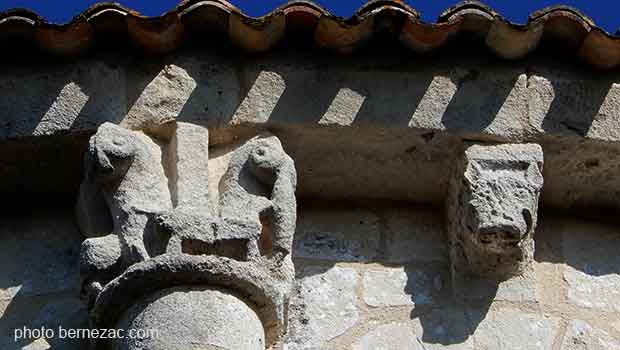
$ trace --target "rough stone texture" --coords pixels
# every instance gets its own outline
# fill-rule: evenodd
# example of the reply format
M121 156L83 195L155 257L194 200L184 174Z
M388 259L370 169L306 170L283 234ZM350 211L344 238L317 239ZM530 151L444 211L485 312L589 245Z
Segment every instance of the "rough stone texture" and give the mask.
M309 267L304 270L297 283L297 292L291 301L290 314L289 336L288 340L290 347L317 348L323 346L323 343L343 334L357 323L359 319L359 312L357 306L356 290L358 285L358 276L355 270L348 268L333 267L326 271L317 267Z
M333 261L353 261L364 262L373 260L378 253L380 236L378 217L371 212L363 210L332 211L323 209L315 210L309 208L304 210L298 224L295 236L293 258L319 259Z
M3 92L0 101L1 120L0 129L0 139L34 135L38 136L64 133L71 131L91 130L104 121L119 122L125 114L126 96L124 70L117 62L109 62L97 60L85 60L78 63L68 64L39 64L28 68L3 66L0 72L0 88Z
M523 127L527 125L526 110L526 77L520 69L479 69L436 67L429 69L404 69L400 71L385 70L381 72L382 80L377 80L377 69L368 69L364 62L341 62L331 61L327 67L317 63L301 62L293 64L276 60L264 60L250 67L245 77L245 84L250 87L248 94L233 118L233 123L255 123L285 120L289 122L315 123L328 126L350 126L358 124L381 126L396 126L453 131L464 134L485 133L516 139L522 137Z
M210 54L203 54L196 56L181 55L159 60L132 62L128 65L127 72L128 111L122 122L123 126L139 129L150 129L160 124L174 120L189 122L202 122L209 121L211 127L215 127L228 120L235 111L240 103L241 89L237 73L230 59Z
M6 92L0 110L5 111L2 133L7 137L23 138L34 135L55 135L65 142L92 132L104 121L119 122L130 128L149 130L169 121L194 122L210 129L212 144L225 144L253 134L259 129L270 129L282 140L288 153L296 161L300 176L299 195L334 199L351 198L377 198L439 204L443 201L456 147L462 138L480 141L535 142L544 146L547 163L544 176L551 180L542 195L546 204L563 208L592 208L595 204L618 209L620 187L616 177L620 156L617 120L613 117L617 107L617 73L575 72L575 67L556 62L521 61L513 64L459 55L445 60L420 60L413 65L399 54L340 58L293 53L277 53L255 57L240 57L218 47L214 50L187 49L162 57L139 58L95 57L72 63L48 62L30 68L22 64L4 65L0 71L4 80L0 84ZM67 193L75 190L75 168L83 147L68 147L60 151L67 155L44 167L44 171L57 177L54 181L40 181L29 171L30 179L13 167L1 167L5 190L20 185L35 192L49 188ZM45 138L35 137L38 141L21 143L20 149L43 163L52 156L42 156L38 146ZM11 159L15 151L3 150L0 158Z
M618 140L620 136L620 125L614 116L620 112L620 87L616 82L614 77L603 77L574 72L562 72L549 68L537 67L528 79L529 96L528 101L530 122L537 132L576 136L585 136L589 138L603 140Z
M81 275L90 298L94 298L106 283L134 263L143 261L159 253L147 244L154 233L149 228L149 221L154 213L164 212L173 208L163 165L161 151L151 138L140 132L130 131L110 123L104 123L91 139L85 160L86 176L81 186L76 211L81 231L88 238L82 245L80 264Z
M366 304L375 307L414 305L429 305L434 303L433 295L441 291L446 282L441 274L430 270L425 270L410 268L397 268L399 269L374 270L370 270L364 273L363 280L363 298Z
M240 299L223 291L207 288L177 287L156 292L133 305L120 319L117 328L124 329L128 332L140 330L147 331L157 330L154 336L138 339L125 338L116 342L111 349L118 350L142 349L159 350L189 349L193 348L227 350L265 350L264 332L261 321L255 311Z
M148 128L150 135L108 123L102 124L91 140L85 161L86 175L80 189L77 210L77 216L81 231L87 238L82 245L80 263L84 294L92 311L94 325L101 327L113 325L121 312L147 294L184 283L222 286L238 292L257 308L265 333L264 344L273 345L285 331L288 299L294 278L294 267L291 260L293 238L296 222L296 173L293 161L284 151L280 142L275 136L266 133L249 139L233 151L218 187L219 205L216 212L209 209L208 132L204 127L171 121L163 128ZM105 348L107 343L103 340L95 343L95 348Z
M413 207L409 208L391 208L386 211L386 256L385 258L388 263L404 263L412 261L433 262L443 262L448 261L448 246L446 242L446 236L443 229L443 217L441 208L433 209L428 209L420 207Z
M534 144L504 144L502 145L472 145L467 147L455 173L447 200L448 230L453 281L469 273L485 277L502 277L521 274L533 260L534 252L534 236L537 220L539 194L543 184L542 170L543 156L541 147Z
M573 220L569 220L558 228L562 231L563 243L563 252L567 265L564 271L564 278L568 285L568 298L570 302L578 306L612 312L620 312L620 256L616 253L620 243L617 226L591 223Z
M477 350L513 349L516 350L552 350L553 342L558 330L558 319L550 318L537 314L530 314L515 310L507 309L498 311L490 311L486 316L480 317L479 315L472 317L476 319L482 319L473 336L475 345Z
M594 328L587 323L581 320L574 320L569 323L566 334L564 336L561 347L561 350L597 350L620 349L620 342L612 337L606 332L602 330Z
M521 303L532 302L538 302L536 274L533 268L531 267L524 271L521 275L512 276L508 279L502 280L501 279L487 278L475 276L469 276L463 279L459 279L453 287L453 292L456 297L466 302L487 301L504 301Z
M167 176L173 180L168 182L174 184L171 190L173 203L176 207L189 207L202 212L210 212L209 203L209 170L208 166L209 160L209 134L206 128L193 124L180 122L176 124L174 135L171 141L172 145L169 146L170 156L168 168L174 169L173 173Z
M363 336L353 345L352 350L474 350L472 338L468 336L468 326L463 315L455 314L451 311L444 310L441 314L437 311L424 316L424 322L419 319L403 322L396 322L378 326Z
M0 224L0 303L0 349L17 350L29 347L33 349L53 347L54 349L69 350L84 349L80 342L55 339L42 340L26 339L14 342L14 329L23 327L34 328L38 327L57 328L60 324L64 327L80 328L88 325L87 311L79 298L79 272L77 262L81 239L79 231L75 225L70 208L57 208L45 211L35 209L24 212L4 212Z

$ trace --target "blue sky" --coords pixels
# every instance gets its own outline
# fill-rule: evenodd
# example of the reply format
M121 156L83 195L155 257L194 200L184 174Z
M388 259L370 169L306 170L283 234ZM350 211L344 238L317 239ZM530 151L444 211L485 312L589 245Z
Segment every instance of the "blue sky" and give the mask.
M561 3L578 8L592 18L599 26L613 34L620 25L620 0L486 0L482 2L492 7L504 16L515 22L524 23L531 12L544 7ZM52 22L60 23L69 21L72 17L98 1L94 0L0 0L0 10L4 10L17 7L23 7L32 9ZM116 0L122 4L134 9L145 15L156 16L174 7L177 1L173 0ZM444 9L458 2L454 0L406 0L407 3L421 12L423 21L433 22ZM265 14L275 7L286 2L281 0L230 0L247 14L253 16L259 16ZM366 1L362 0L314 0L319 4L338 16L348 17Z

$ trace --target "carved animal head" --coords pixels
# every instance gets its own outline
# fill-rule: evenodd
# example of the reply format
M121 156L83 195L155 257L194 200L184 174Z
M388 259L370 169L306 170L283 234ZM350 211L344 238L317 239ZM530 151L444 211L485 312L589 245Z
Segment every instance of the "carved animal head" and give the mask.
M93 181L98 182L106 182L116 178L122 177L127 171L133 160L136 149L136 142L135 137L131 131L110 123L104 123L99 128L96 134L91 138L86 161L87 171L87 177Z
M288 159L288 155L285 154L279 142L275 142L273 138L256 138L250 151L248 157L249 168L253 175L264 185L273 186L277 176L277 171L281 168L283 163Z
M533 257L534 247L533 236L536 225L538 200L543 181L539 163L530 161L504 160L477 160L469 163L466 169L461 200L463 207L463 225L461 238L465 255L475 271L487 275L518 273Z

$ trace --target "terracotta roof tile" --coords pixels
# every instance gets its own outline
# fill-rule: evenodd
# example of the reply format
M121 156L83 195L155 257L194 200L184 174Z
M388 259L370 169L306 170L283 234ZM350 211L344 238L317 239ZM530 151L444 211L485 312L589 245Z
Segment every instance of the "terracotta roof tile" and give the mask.
M541 42L554 42L566 50L577 55L595 67L611 69L620 65L620 37L611 35L595 25L592 20L575 9L567 6L550 7L531 13L526 24L514 24L487 6L475 1L465 1L444 11L435 23L424 23L415 9L395 0L377 0L366 3L352 17L345 19L333 15L323 8L309 1L292 1L259 18L249 17L225 0L186 0L160 17L145 17L118 4L104 3L94 5L66 24L50 24L34 12L24 9L15 9L0 13L0 42L15 39L37 46L48 52L61 55L73 55L82 53L98 42L110 37L129 39L140 48L151 53L164 53L172 51L182 44L187 34L200 33L214 33L227 37L232 43L249 52L262 52L273 48L290 32L304 32L310 35L303 36L313 45L342 53L353 52L378 33L390 32L406 47L417 53L427 53L444 45L450 38L463 33L472 34L501 58L518 59L535 50Z

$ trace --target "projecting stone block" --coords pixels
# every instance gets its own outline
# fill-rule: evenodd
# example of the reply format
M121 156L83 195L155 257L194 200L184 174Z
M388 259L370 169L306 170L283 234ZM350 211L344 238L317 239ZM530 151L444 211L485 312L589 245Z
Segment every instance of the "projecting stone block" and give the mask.
M161 124L175 120L189 122L199 122L203 124L209 121L209 126L216 126L223 121L229 121L240 102L241 90L238 77L233 65L228 61L214 55L204 55L198 59L182 55L174 55L165 60L132 64L128 69L127 87L128 99L128 111L122 125L136 129L148 129Z
M455 174L451 183L447 206L448 233L453 280L468 273L486 277L500 278L523 273L532 261L534 253L534 242L533 237L537 221L538 200L543 182L542 172L543 158L541 146L533 144L503 144L501 145L472 145L467 147L462 158L458 161Z

